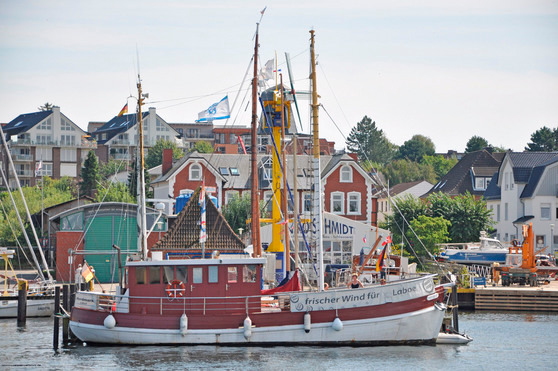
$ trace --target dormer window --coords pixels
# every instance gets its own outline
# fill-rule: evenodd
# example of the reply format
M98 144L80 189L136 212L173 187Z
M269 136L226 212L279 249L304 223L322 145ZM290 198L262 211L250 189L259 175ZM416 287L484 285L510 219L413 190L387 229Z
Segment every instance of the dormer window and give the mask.
M190 166L189 179L189 180L193 181L197 180L201 180L202 176L202 172L201 165L195 163Z
M353 173L351 166L345 165L341 167L340 174L340 182L345 183L352 183L353 181L352 177Z

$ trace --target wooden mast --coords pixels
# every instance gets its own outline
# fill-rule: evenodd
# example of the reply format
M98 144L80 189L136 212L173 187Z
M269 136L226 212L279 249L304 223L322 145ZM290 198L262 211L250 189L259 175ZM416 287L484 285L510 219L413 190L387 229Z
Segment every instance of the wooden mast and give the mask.
M313 212L315 220L315 233L314 238L317 257L318 269L318 286L320 291L324 291L324 274L322 236L321 187L320 154L319 132L318 121L318 110L319 106L318 101L316 74L316 63L314 43L314 30L310 30L311 38L310 50L311 58L311 69L312 91L312 110L313 144L313 185L314 189L313 196Z
M255 257L261 256L260 228L259 205L259 186L258 177L257 154L257 110L258 68L259 24L258 22L256 30L254 53L254 75L252 83L252 106L251 139L251 172L252 176L251 189L251 218L252 238L253 252Z
M138 107L137 114L138 136L138 158L136 162L137 177L138 211L137 217L140 231L140 243L142 258L143 260L147 260L147 235L146 210L145 189L144 166L145 168L144 157L143 128L142 119L142 107L144 98L142 95L141 79L138 72L138 80L137 84L138 90Z

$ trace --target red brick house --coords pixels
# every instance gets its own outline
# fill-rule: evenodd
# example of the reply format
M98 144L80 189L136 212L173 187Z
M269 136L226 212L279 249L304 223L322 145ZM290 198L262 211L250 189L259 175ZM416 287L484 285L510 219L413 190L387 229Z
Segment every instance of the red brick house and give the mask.
M251 182L250 167L250 155L238 154L201 154L194 151L172 165L172 156L163 156L162 175L151 182L155 199L177 198L180 194L192 192L204 182L206 186L214 188L213 196L218 198L220 207L227 204L231 197L250 192ZM351 156L343 153L332 156L321 156L322 192L324 196L324 210L369 224L372 222L372 204L371 193L373 180ZM312 156L302 155L297 157L297 183L299 196L300 214L309 214L311 210L312 168ZM258 176L260 188L260 196L271 208L271 174L272 164L270 155L258 154ZM292 155L287 155L287 177L292 190L294 169Z

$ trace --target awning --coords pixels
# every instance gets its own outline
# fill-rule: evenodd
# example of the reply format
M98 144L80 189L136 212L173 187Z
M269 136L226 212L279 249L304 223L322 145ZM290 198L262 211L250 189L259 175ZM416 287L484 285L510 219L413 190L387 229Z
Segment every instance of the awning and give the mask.
M512 222L512 224L523 224L530 220L534 218L534 216L530 215L526 215L528 216L523 216Z

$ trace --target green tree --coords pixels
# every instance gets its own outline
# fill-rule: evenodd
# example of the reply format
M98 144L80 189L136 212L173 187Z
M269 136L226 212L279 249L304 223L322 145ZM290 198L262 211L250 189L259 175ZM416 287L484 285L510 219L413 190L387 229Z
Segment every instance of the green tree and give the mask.
M223 215L233 230L237 233L239 228L246 229L246 220L250 218L251 212L251 199L247 193L242 196L234 195L223 208Z
M80 194L84 195L93 196L98 184L101 179L100 170L98 160L93 150L89 152L81 170L81 176L82 180L80 184Z
M474 195L468 194L460 195L453 198L444 193L439 192L429 195L427 198L431 215L435 217L441 217L451 222L451 226L449 230L450 237L452 242L456 243L478 241L481 231L486 231L492 229L491 211L487 208L486 203L483 199L476 199Z
M35 214L41 211L42 204L46 208L71 200L76 190L72 179L66 177L56 180L54 180L49 177L43 177L44 186L36 187L22 187L23 193L31 214ZM13 206L8 192L0 192L0 203L2 206L0 209L0 246L12 246L16 245L16 240L25 245L23 234L16 216L16 210ZM21 197L19 192L12 192L19 213L29 235L32 236ZM46 231L42 234L46 236Z
M136 200L138 179L137 173L137 164L135 160L132 164L131 172L129 172L128 179L128 191L131 196ZM145 192L146 198L151 198L153 197L152 193L150 189L150 178L147 169L144 169L145 188Z
M199 141L194 144L194 147L190 148L189 152L193 152L196 151L199 153L211 153L215 152L213 146L209 143L205 141Z
M430 217L423 215L421 215L416 218L411 220L410 223L411 229L407 230L406 235L407 239L418 256L428 258L431 256L423 249L417 247L423 245L430 254L435 255L439 252L438 249L437 244L444 243L449 240L448 234L449 236L448 228L452 225L449 221L441 217Z
M55 105L48 102L45 103L45 104L37 108L41 111L48 111L53 109L54 106Z
M362 120L358 122L356 127L353 127L346 141L347 149L351 152L357 153L360 161L369 161L381 164L386 164L395 156L395 146L387 139L382 130L377 128L376 123L372 121L369 117L364 116Z
M531 142L526 145L525 150L530 151L536 151L549 152L558 150L558 127L554 129L551 129L545 126L540 129L534 132L531 136Z
M425 155L429 155L431 156L435 154L435 147L431 139L425 136L419 134L415 134L410 140L405 141L403 145L399 147L399 149L397 157L401 159L406 159L417 162L420 162Z
M131 195L128 188L126 184L116 181L104 180L100 183L98 192L95 198L95 202L117 202L132 203L136 203L136 198Z
M148 170L154 167L162 164L162 157L163 149L173 149L173 160L176 160L182 157L184 154L181 149L180 150L174 141L159 139L154 146L149 149L145 161L145 165Z
M487 140L479 136L472 136L468 141L466 145L465 152L465 153L469 153L481 150L487 147L489 147Z
M125 161L118 160L114 160L112 157L108 162L103 164L101 162L100 167L100 172L102 179L110 179L116 174L122 171L126 170L127 166Z
M393 241L402 241L402 233L408 229L408 224L412 220L422 215L428 216L429 212L427 204L420 199L412 196L413 195L407 195L404 197L391 198L392 205L391 209L393 210L392 214L387 216L385 223L380 223L380 227L391 231Z
M391 162L387 165L381 168L380 170L389 181L390 185L421 180L425 180L434 184L437 180L437 175L433 166L427 163L422 164L405 159L399 159Z
M448 173L458 161L456 158L451 158L447 159L440 155L436 155L432 156L428 155L425 155L420 163L432 166L435 172L436 176L436 182L442 177Z

